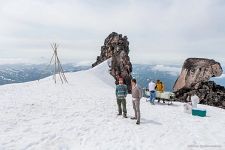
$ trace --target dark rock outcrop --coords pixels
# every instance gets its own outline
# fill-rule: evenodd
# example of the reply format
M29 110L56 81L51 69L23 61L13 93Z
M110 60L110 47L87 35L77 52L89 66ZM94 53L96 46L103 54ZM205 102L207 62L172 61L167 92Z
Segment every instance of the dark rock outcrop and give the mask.
M219 107L225 109L225 88L222 86L218 85L213 81L209 81L205 82L201 82L195 89L194 87L190 88L184 88L179 90L175 92L176 99L177 101L186 102L188 95L188 93L192 92L196 93L196 94L200 99L200 104L204 104L212 106Z
M125 83L128 87L129 94L131 91L131 83L130 83L132 78L131 74L132 70L132 64L131 64L129 56L128 57L129 51L129 43L126 36L122 36L122 34L118 34L114 32L113 32L105 39L104 44L101 48L101 52L100 56L97 56L97 61L91 65L94 67L99 64L108 59L111 58L110 73L113 77L114 77L116 85L118 82L118 78L121 77L123 78Z
M200 58L190 58L185 61L185 62L182 68L181 74L178 78L174 86L174 90L175 96L177 101L186 102L189 93L195 93L200 99L200 103L212 106L223 108L225 109L225 88L222 86L218 85L213 81L209 81L210 77L220 76L223 72L222 68L219 63L213 60Z

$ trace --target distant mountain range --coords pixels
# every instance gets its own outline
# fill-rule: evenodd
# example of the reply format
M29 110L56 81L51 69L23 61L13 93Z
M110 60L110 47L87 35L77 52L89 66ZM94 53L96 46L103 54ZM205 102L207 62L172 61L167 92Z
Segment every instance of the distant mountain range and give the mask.
M6 65L0 65L0 85L15 83L19 83L31 81L36 80L47 77L53 74L53 67L51 67L45 64L28 64L30 65L24 64L8 64ZM65 72L75 72L88 69L89 68L91 67L87 66L79 66L72 64L64 64L63 67Z
M53 74L53 70L51 69L54 67L50 67L45 64L28 64L30 65L24 64L9 64L7 65L0 65L0 85L15 83L19 83L31 81L36 80L47 77ZM147 87L148 83L148 79L151 79L156 81L158 79L162 81L165 85L166 90L168 91L172 91L173 86L181 70L181 66L177 66L167 65L169 66L161 65L150 65L138 64L134 64L133 67L133 77L136 78L139 84L142 88ZM67 72L75 72L88 69L91 67L89 66L82 66L74 64L64 64L63 67L66 73ZM217 78L212 78L216 83L225 86L225 76L224 73L221 77Z
M144 88L148 86L148 80L153 80L155 81L159 79L159 80L163 82L165 86L165 90L167 91L171 91L176 80L181 70L179 66L173 66L155 65L144 65L137 64L133 65L133 77L136 78L139 84L142 88Z

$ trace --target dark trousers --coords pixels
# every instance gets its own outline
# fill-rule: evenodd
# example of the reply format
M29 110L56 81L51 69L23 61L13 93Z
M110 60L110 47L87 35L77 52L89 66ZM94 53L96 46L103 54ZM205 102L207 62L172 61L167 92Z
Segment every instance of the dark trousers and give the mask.
M117 99L118 110L119 114L122 114L122 112L125 114L127 114L126 105L126 99ZM122 103L122 107L121 109L121 105Z

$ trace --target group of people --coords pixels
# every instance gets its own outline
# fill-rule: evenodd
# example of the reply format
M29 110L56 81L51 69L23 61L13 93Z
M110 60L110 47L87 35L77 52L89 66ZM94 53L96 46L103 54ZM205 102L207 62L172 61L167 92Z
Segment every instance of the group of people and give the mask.
M122 77L119 77L117 83L116 90L116 94L118 109L118 115L123 115L124 118L127 118L126 99L128 93L128 89ZM131 81L132 91L131 89L132 98L132 102L135 116L130 118L133 120L137 120L136 124L140 125L140 100L143 94L142 95L142 90L138 85L136 79L132 79ZM156 91L163 93L164 91L165 86L164 85L159 79L155 84L153 80L151 80L148 87L150 94L150 103L153 104L156 98Z
M128 93L128 89L126 85L124 83L123 78L119 78L119 82L117 86L116 87L116 94L118 109L118 115L123 115L124 118L127 118L126 100L126 97ZM135 116L130 118L133 120L136 120L136 124L139 125L140 123L140 100L142 96L142 92L137 83L136 79L132 79L131 81L132 91L131 90L132 96L132 102ZM122 104L122 108L121 106Z
M148 86L148 89L150 93L150 95L149 99L150 103L154 105L154 104L156 97L156 92L161 93L163 93L165 88L165 86L162 81L158 80L157 81L155 84L153 80L151 80ZM158 99L158 103L160 100L161 99ZM165 103L164 101L163 99L163 103Z
M118 109L118 114L116 115L123 115L124 118L127 118L126 99L128 93L128 89L126 84L124 82L123 78L121 77L119 78L118 79L116 89L116 94ZM131 91L132 97L132 101L134 112L134 117L131 117L132 120L136 120L136 124L139 125L140 123L140 116L141 118L140 110L140 100L143 94L142 95L142 90L138 85L136 79L132 79L131 82L132 89ZM151 79L148 85L148 89L150 93L150 95L149 99L150 103L154 105L154 101L156 100L156 91L158 95L159 94L164 92L165 86L160 80L157 80L156 83L152 80ZM188 113L191 113L191 109L193 108L197 108L197 104L199 103L199 98L196 94L192 92L193 93L189 93L187 98L187 102L188 103L184 104L184 111ZM161 99L158 99L158 103L159 101ZM165 103L164 100L163 103Z

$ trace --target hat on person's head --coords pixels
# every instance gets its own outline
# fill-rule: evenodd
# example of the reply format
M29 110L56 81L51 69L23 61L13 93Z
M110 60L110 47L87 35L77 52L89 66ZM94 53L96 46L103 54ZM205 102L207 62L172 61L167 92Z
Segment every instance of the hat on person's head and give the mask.
M135 78L134 79L133 77L131 81L136 84L137 82Z
M123 77L122 79L120 76L119 81L123 81Z
M123 83L123 78L119 78L119 83Z

